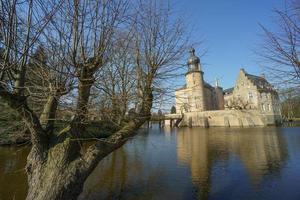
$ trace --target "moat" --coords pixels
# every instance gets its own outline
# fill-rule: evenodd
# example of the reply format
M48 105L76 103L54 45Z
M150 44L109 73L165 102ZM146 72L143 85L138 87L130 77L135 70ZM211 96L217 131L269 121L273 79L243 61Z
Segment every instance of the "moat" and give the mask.
M184 128L174 129L166 128L162 130L153 125L152 129L144 130L138 135L98 164L98 166L85 183L84 191L78 199L193 199L283 199L300 199L300 192L298 184L300 180L300 127L230 128ZM26 197L27 187L24 168L29 147L0 147L0 200L16 199L21 200Z

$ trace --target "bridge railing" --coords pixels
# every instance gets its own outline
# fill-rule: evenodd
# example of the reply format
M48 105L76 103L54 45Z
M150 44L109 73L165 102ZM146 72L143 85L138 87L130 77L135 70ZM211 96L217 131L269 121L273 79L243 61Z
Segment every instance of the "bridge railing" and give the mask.
M181 114L167 114L163 115L159 115L161 116L156 115L151 117L150 121L158 121L169 120L176 119L180 119L184 116Z

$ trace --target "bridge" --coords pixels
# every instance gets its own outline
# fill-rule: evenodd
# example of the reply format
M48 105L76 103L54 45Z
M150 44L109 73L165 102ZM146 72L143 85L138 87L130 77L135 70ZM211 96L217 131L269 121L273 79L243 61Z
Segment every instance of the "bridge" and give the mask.
M156 116L152 116L150 120L150 124L152 122L159 122L159 125L163 127L164 126L178 127L183 117L183 114L166 114L164 115Z

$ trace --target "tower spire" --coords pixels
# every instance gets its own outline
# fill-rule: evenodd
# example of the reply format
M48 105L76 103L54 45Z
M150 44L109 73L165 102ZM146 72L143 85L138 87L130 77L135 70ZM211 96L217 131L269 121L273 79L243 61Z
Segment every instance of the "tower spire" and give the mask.
M189 51L191 56L195 56L195 50L192 46L191 49Z

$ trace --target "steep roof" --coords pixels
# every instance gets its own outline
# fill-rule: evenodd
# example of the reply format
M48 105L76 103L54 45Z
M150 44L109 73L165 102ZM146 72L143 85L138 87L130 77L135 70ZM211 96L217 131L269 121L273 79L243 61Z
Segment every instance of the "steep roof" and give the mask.
M259 91L271 92L276 90L273 89L273 86L263 77L250 74L246 73L245 72L246 77L258 88Z
M208 83L204 81L204 87L209 89L212 90L215 88ZM177 89L174 90L177 91L182 90L187 88L186 84L181 87Z
M204 81L204 87L209 88L207 89L213 90L215 88L208 83Z

